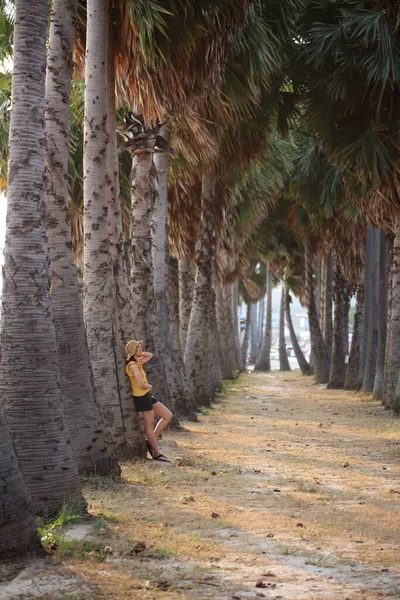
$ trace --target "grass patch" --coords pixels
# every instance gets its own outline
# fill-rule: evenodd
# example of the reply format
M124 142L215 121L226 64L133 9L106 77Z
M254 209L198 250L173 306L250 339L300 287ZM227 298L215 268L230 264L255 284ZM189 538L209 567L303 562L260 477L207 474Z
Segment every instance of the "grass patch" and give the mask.
M67 540L61 535L55 539L56 548L58 557L67 557L79 560L87 559L102 562L109 553L104 545L97 542L85 540Z
M203 407L199 407L199 412L204 416L208 416L210 413L210 409L209 407L201 406Z
M146 557L161 560L170 558L174 557L173 553L170 552L160 548L152 548L145 552Z
M91 475L89 476L81 476L81 481L82 485L90 489L95 490L103 490L114 489L118 487L119 481L119 476L117 477L110 476L108 477L97 475Z
M45 516L39 520L37 529L41 537L41 543L45 548L55 543L62 531L68 526L75 523L82 522L86 516L86 506L81 503L68 502L63 505L59 513L55 519L49 522Z
M175 460L175 464L182 467L192 467L196 466L196 461L193 460L193 459L186 457L181 457L183 458L178 458Z

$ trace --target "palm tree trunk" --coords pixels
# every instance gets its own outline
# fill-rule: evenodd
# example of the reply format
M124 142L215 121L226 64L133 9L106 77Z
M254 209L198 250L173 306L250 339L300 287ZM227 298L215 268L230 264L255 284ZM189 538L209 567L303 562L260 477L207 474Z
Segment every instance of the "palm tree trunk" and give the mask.
M131 234L132 246L131 263L132 299L136 339L143 339L146 350L153 352L153 358L146 369L153 388L155 397L174 410L173 401L170 395L165 374L161 348L157 328L157 319L154 286L152 251L152 235L151 230L154 205L157 194L154 184L155 171L152 152L143 152L134 156L132 166Z
M174 283L170 268L168 269L166 298L169 317L169 328L171 335L171 348L175 363L177 363L178 369L182 375L184 388L187 395L185 399L185 418L195 422L197 418L194 412L196 409L196 405L193 397L192 386L190 381L187 375L183 359L179 336L179 329L175 296L179 296L178 282ZM176 289L174 291L174 285Z
M382 400L384 391L384 380L385 358L387 331L388 301L388 242L386 233L380 230L379 270L378 313L378 338L377 357L376 372L373 393L374 397Z
M199 236L197 247L196 272L193 300L184 359L187 373L194 384L194 396L198 406L209 404L208 365L208 356L206 350L208 346L208 322L210 298L210 293L212 282L212 266L215 238L213 230L214 216L215 190L216 178L214 173L203 175L202 186L202 212Z
M331 356L333 335L332 305L333 289L332 283L333 281L333 266L332 251L328 249L326 257L324 295L324 311L323 324L324 322L323 334L327 351L329 357Z
M100 404L106 429L111 437L116 452L120 455L138 455L141 451L141 437L134 436L131 425L134 421L134 410L132 398L126 385L126 374L121 380L123 365L123 352L116 354L120 330L113 284L109 242L107 180L107 143L106 76L108 13L108 2L104 0L96 1L88 0L87 10L90 17L87 21L87 40L84 136L84 201L85 205L84 222L85 236L84 259L84 311L90 355L98 400Z
M379 266L379 230L373 229L371 233L371 259L370 268L366 267L371 275L370 282L369 305L368 317L369 321L367 329L368 335L364 375L362 389L363 393L372 393L375 379L377 356L378 330L378 322L377 318L378 312L378 288Z
M36 541L36 529L31 501L15 452L13 444L2 413L0 408L0 480L2 484L2 489L0 501L0 526L1 530L0 543L0 556L15 553L22 553L33 549Z
M311 375L312 373L311 368L303 353L301 349L295 332L291 315L290 305L292 301L288 288L286 288L286 293L285 297L286 301L285 306L286 315L292 346L294 350L299 366L303 375Z
M373 239L372 228L368 227L366 229L365 256L364 281L364 323L363 336L361 340L360 353L360 369L358 379L358 389L362 388L364 377L368 343L369 328L370 320L371 290L372 281L371 276L372 252L372 243Z
M385 404L387 407L394 408L396 399L396 389L398 382L398 375L400 371L400 219L395 220L395 235L393 244L391 268L391 278L392 282L390 324L390 341L391 341L388 358L388 362L387 383L385 395Z
M392 270L393 262L394 236L390 235L390 238L388 235L389 247L388 266L389 270L388 279L388 306L387 329L387 334L385 352L384 377L384 386L382 402L385 407L389 408L390 402L390 397L388 393L391 381L391 376L390 361L392 345L392 320L393 298L393 268Z
M125 372L126 362L121 350L129 340L134 337L131 295L126 263L126 248L123 237L122 214L120 195L118 153L116 127L115 85L114 28L113 2L109 6L109 29L108 34L106 76L107 84L107 134L108 138L107 149L107 184L108 206L109 252L111 260L111 276L113 297L115 309L114 320L114 351L120 395L121 408L125 431L126 443L126 455L140 456L145 453L143 436L138 416L133 406L131 386Z
M229 331L231 331L231 340L233 355L232 364L234 370L244 371L245 365L241 358L241 351L238 316L238 300L239 296L238 289L238 281L236 281L229 286L225 286L224 294L226 297L227 310L229 315Z
M188 257L184 257L178 261L179 263L179 318L180 340L182 354L184 355L186 347L187 335L189 324L193 298L194 280L192 262Z
M285 339L285 285L282 281L281 301L280 306L279 331L279 353L280 371L290 371L291 369L287 354L286 344Z
M158 329L157 333L162 354L169 393L177 415L185 415L190 413L189 402L189 390L186 386L183 361L180 355L180 348L172 352L173 343L170 324L171 320L166 290L167 284L168 262L167 213L168 176L169 160L168 153L157 153L154 158L154 162L157 173L158 187L158 194L153 213L153 231L152 256L154 268L154 283L155 303ZM169 142L169 131L165 126L159 133Z
M328 389L339 389L343 388L346 374L345 356L345 350L343 340L344 321L347 316L348 319L348 313L346 313L348 295L346 282L343 276L340 264L336 256L334 274L334 295L335 313L331 365L328 385Z
M258 318L259 310L258 312L259 304L260 303L256 303L252 305L251 331L250 332L250 352L253 358L253 363L254 365L258 357L259 352L258 341L258 325L259 327Z
M361 353L361 349L364 327L364 280L357 286L357 298L352 340L351 347L344 385L345 389L356 389L358 385L358 381L360 368Z
M260 355L255 365L254 371L271 371L270 358L272 331L272 272L268 265L266 265L266 308L265 329L261 348Z
M314 362L313 366L315 373L316 379L318 383L326 383L329 379L329 359L324 339L323 339L319 323L314 294L313 269L313 252L310 238L307 234L305 241L305 267L306 289L306 294L312 351L314 356Z
M243 338L241 348L241 358L243 363L246 364L247 362L249 342L251 322L251 303L249 302L246 306L246 324Z
M19 463L36 513L57 511L68 497L83 502L76 461L73 455L61 400L56 341L49 290L49 258L44 223L43 202L44 192L43 187L45 168L44 139L45 76L48 2L43 0L34 3L18 0L16 5L15 24L13 80L9 151L7 220L1 318L2 338L0 389L5 418L14 443Z
M219 351L221 371L223 379L232 379L232 372L234 368L232 364L232 356L234 359L234 347L231 347L229 343L229 334L228 330L229 326L230 307L226 305L225 301L226 297L224 293L225 288L221 286L218 286L216 296L216 307L217 321L218 335Z
M79 289L77 271L74 261L68 215L68 149L69 101L72 71L72 54L74 42L77 0L54 0L52 7L46 83L46 165L45 198L46 226L52 274L51 299L54 325L56 333L58 366L60 373L61 395L74 453L81 473L95 471L104 473L115 467L114 461L107 459L108 453L106 448L102 418L95 394L94 385L85 332L82 304Z
M320 259L318 262L318 267L315 273L315 298L317 313L321 331L323 331L323 327L322 324L323 320L322 307L323 300L322 299L322 262Z
M216 296L215 289L211 287L211 300L209 310L209 317L208 324L209 322L208 341L208 354L210 358L209 363L210 397L214 397L216 391L220 386L222 379L222 373L219 350L219 333L217 324L216 305Z
M119 172L116 119L115 88L115 72L114 39L115 35L112 3L109 5L109 29L107 51L107 133L108 137L107 152L107 176L109 243L109 250L111 258L112 274L118 312L119 327L121 332L121 343L116 347L117 355L121 354L121 348L133 337L132 308L129 279L126 264L126 249L123 236L122 215L119 180ZM123 365L123 381L129 386L124 369L126 365ZM136 428L138 424L132 423Z
M345 359L348 355L349 351L349 321L350 299L350 293L349 288L346 282L346 284L343 290L343 299L342 304L343 314L342 323L343 321L342 336L343 352Z

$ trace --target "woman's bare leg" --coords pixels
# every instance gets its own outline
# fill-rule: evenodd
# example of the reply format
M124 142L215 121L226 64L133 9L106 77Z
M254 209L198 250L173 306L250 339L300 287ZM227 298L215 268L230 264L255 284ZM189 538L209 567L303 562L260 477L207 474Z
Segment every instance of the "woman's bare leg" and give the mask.
M167 426L171 420L173 416L172 412L164 405L160 402L156 402L153 406L153 411L157 416L161 417L156 426L154 430L154 434L156 439L158 438L161 433Z
M153 456L157 456L161 453L158 447L156 437L153 430L154 428L154 415L153 411L143 411L143 415L146 435L148 441L151 447Z

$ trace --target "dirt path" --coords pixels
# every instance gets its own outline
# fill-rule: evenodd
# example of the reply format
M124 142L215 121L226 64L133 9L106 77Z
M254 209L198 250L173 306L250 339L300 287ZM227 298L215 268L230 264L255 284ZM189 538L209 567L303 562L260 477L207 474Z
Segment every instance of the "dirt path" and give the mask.
M400 598L399 544L400 540L400 422L373 400L347 392L327 391L295 373L262 375L252 373L235 382L213 407L199 416L199 423L185 423L186 432L166 434L163 451L176 459L173 467L152 463L123 465L123 482L115 483L99 479L86 485L85 494L95 519L91 522L93 546L90 541L62 544L52 556L36 559L10 583L0 585L0 600L39 599L44 600L153 599L240 600L261 598L293 600L348 600Z

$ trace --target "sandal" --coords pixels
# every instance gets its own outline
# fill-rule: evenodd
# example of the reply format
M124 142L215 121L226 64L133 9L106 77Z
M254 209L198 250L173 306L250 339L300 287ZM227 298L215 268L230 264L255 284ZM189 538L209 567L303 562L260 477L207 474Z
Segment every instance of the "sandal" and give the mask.
M162 454L160 454L156 456L153 456L153 460L157 460L161 462L169 462L171 461Z

